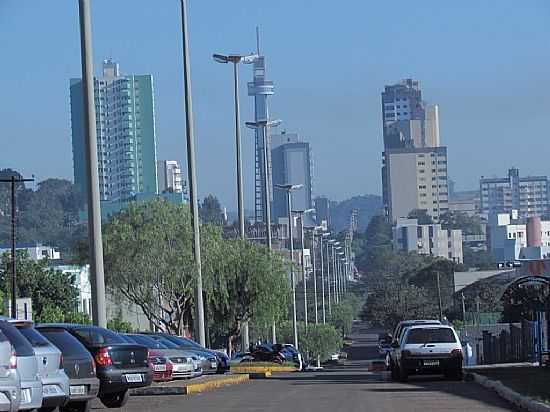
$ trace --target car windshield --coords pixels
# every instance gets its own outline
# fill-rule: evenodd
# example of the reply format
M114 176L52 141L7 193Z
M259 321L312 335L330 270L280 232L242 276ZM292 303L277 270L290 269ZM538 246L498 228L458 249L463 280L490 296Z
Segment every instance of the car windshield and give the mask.
M0 329L7 337L11 343L15 347L16 356L20 357L27 356L34 356L34 351L31 345L25 337L12 325L4 321L0 321Z
M406 340L406 344L415 344L438 343L456 343L456 339L455 335L451 329L447 328L428 328L424 329L414 329L410 330Z
M170 349L178 349L181 347L180 346L162 336L158 335L152 335L151 338L158 342L159 342L165 346Z
M109 330L100 328L78 328L74 330L74 334L87 344L92 345L117 344L124 343L128 342L125 340L118 334Z
M18 329L29 342L33 347L45 347L50 345L50 342L43 336L33 328L26 326L18 327Z
M164 337L174 343L180 347L186 348L199 349L203 350L206 348L204 348L197 343L189 339L171 335L167 335Z

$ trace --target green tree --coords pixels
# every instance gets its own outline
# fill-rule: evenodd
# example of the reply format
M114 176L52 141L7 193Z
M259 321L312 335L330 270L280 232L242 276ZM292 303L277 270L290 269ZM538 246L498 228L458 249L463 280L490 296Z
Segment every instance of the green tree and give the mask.
M471 268L474 268L478 270L484 270L495 269L497 266L496 261L494 257L490 252L483 250L475 251L470 247L464 244L463 249L463 269L467 270Z
M211 263L208 270L206 284L210 324L216 325L217 331L227 337L227 349L230 354L235 340L240 334L242 323L253 318L257 325L265 325L283 317L288 307L289 290L287 277L284 262L280 255L271 253L264 247L246 240L223 240L215 251L210 252Z
M150 321L156 326L182 336L184 331L192 329L194 300L196 285L196 271L192 251L191 215L187 205L174 205L163 199L159 199L148 203L131 203L127 209L114 216L105 227L104 240L106 284L111 289L139 307ZM208 233L202 233L202 242L209 243Z
M299 351L303 354L306 360L311 360L319 358L321 361L328 360L332 354L340 350L343 346L343 342L341 334L333 325L327 324L308 324L306 330L304 322L298 322ZM284 343L294 343L293 327L291 322L286 321L279 325L278 334Z
M357 318L361 304L361 300L354 296L349 296L349 297L332 306L332 313L329 317L329 323L335 327L340 333L342 337L348 336L351 332L353 324L353 320Z
M17 253L17 279L18 295L22 297L29 297L32 301L34 315L38 320L42 315L42 311L50 307L54 307L59 309L64 313L70 313L77 307L78 291L75 285L75 279L61 272L48 267L48 263L46 259L36 262L28 258L27 253ZM7 295L7 291L11 289L11 259L10 254L6 253L1 257L0 272L0 286L4 294Z
M462 230L463 234L471 235L482 234L481 220L480 220L479 216L471 216L464 212L456 211L448 211L441 216L440 221L442 228L448 230L457 229Z
M209 195L204 198L202 202L199 206L199 214L202 222L206 224L222 225L224 224L223 217L223 212L219 200L214 195Z
M131 323L123 320L120 316L116 316L115 318L110 319L107 323L107 328L118 332L125 333L129 333L133 332L133 327Z

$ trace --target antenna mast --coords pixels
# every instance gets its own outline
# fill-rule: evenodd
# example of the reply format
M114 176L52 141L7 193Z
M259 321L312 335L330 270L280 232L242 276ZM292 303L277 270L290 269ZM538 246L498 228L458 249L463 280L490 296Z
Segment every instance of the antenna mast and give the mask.
M256 26L256 34L257 50L257 54L260 55L260 37L259 26Z

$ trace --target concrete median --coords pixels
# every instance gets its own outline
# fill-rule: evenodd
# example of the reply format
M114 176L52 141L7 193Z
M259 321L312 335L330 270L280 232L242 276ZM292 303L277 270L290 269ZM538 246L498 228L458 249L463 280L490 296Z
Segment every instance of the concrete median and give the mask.
M248 374L231 374L233 375L218 376L214 376L204 380L195 382L191 381L174 381L161 384L154 384L151 386L144 388L138 388L131 391L131 396L152 396L175 395L187 395L200 393L210 391L225 386L239 384L249 381L250 377Z

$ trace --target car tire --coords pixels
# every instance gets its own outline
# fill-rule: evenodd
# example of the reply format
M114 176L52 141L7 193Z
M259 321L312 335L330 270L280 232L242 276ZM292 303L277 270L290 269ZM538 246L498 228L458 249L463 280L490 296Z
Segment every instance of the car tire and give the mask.
M397 368L393 362L390 362L390 376L392 381L398 381L399 379Z
M88 412L91 410L92 400L87 400L89 401L70 402L65 406L64 407L60 407L60 412Z
M454 380L459 381L463 380L463 372L462 368L458 368L456 369L451 371L450 375L449 377Z
M386 370L391 370L391 358L388 352L385 357Z
M126 390L119 392L111 394L105 395L101 395L99 398L103 405L109 408L119 408L124 406L128 400L129 396L129 392L126 388Z

